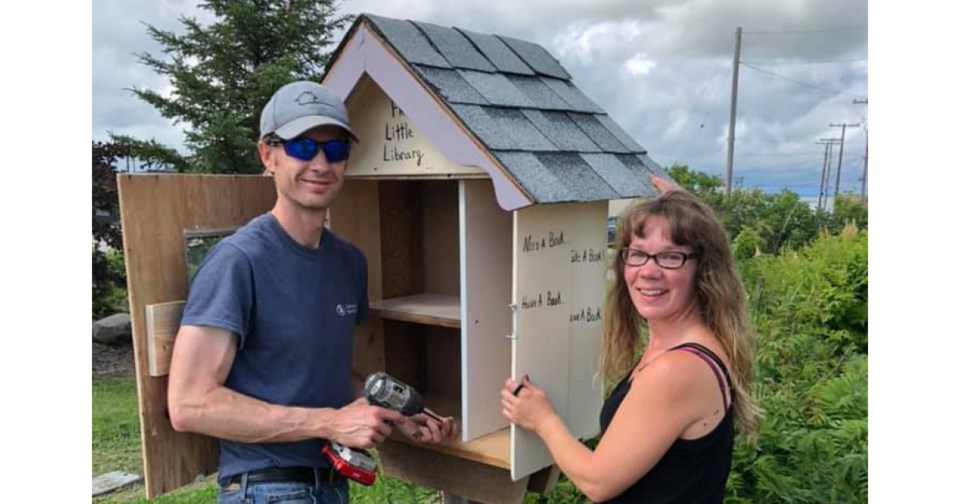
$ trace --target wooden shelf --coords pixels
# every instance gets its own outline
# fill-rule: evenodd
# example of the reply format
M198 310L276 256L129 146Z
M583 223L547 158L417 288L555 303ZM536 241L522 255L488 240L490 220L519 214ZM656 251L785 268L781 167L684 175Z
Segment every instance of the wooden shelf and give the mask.
M369 302L371 311L382 318L454 328L460 328L460 299L455 296L432 294L419 294L415 295Z
M459 441L451 441L441 444L416 443L406 438L403 434L397 433L391 434L390 439L395 441L425 449L456 456L460 458L471 460L510 471L510 429L508 427L465 443Z
M458 439L441 444L415 443L398 432L394 432L389 438L394 441L467 459L508 470L510 469L510 428L506 427L500 430L475 439L469 442L465 443ZM458 425L462 426L462 421L459 398L428 393L423 395L424 404L431 410L442 416L454 416Z

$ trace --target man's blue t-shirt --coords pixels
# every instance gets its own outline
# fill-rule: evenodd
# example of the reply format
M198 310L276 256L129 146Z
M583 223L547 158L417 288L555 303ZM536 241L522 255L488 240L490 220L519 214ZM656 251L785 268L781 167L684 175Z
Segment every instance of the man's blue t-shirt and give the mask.
M286 233L271 212L257 217L215 246L202 261L193 277L181 325L212 326L229 330L238 336L238 350L224 386L240 393L277 405L339 408L352 401L351 370L353 327L367 318L367 263L359 250L327 229L323 230L321 245L318 249L305 248ZM286 443L242 443L220 440L219 478L264 468L297 466L324 467L330 465L321 450L323 439Z

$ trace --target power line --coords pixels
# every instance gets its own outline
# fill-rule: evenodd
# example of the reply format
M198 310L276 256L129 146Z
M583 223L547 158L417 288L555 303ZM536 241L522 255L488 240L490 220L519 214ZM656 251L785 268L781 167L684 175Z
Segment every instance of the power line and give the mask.
M841 94L858 98L864 95L855 95L837 90L825 88L793 79L770 71L759 68L741 61L741 64L747 67L763 73L766 73L773 76L778 77L796 84L808 87L833 94Z
M854 26L833 28L821 29L799 30L788 30L766 31L743 31L742 34L758 34L762 35L779 34L796 34L819 33L828 32L849 31L866 30L868 26L864 25L859 26Z
M789 61L764 60L758 61L740 61L744 64L763 65L787 65L810 64L848 63L865 61L869 58L860 58L858 59L828 60Z
M715 80L727 64L726 62L719 62L715 67L712 75L710 79L703 82L707 88L707 92L698 93L698 99L693 109L696 110L704 103L708 101L712 101L717 94L719 89L723 87L732 74L732 69L727 66L727 72L724 76L723 81L716 85L708 85ZM689 128L689 124L700 124L699 130L703 131L707 116L712 111L705 107L699 116L699 120L692 123L688 121L674 137L669 148L674 149L683 136L681 133L685 133Z
M772 153L750 154L738 154L737 157L740 158L763 157L793 156L807 156L820 155L820 152L811 151L807 152L783 153Z

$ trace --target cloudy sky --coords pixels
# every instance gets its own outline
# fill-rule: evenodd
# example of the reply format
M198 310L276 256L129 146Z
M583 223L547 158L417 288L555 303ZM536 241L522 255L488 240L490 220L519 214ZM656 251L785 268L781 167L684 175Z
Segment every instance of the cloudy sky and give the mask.
M734 170L745 186L777 190L785 186L803 195L815 197L819 187L825 147L816 141L841 135L841 128L831 128L830 123L858 123L862 126L847 128L840 189L859 192L866 137L868 107L853 101L868 99L867 0L463 0L345 0L341 5L342 12L365 12L516 37L539 43L550 51L572 75L575 83L605 110L661 164L684 163L695 169L722 175L725 170L736 27L743 27ZM93 0L93 138L105 141L108 131L155 139L182 149L182 125L175 126L125 89L136 86L166 91L167 82L137 62L135 54L145 51L160 55L160 47L147 36L144 23L181 33L180 13L210 19L194 0ZM834 149L831 163L835 174L839 148Z

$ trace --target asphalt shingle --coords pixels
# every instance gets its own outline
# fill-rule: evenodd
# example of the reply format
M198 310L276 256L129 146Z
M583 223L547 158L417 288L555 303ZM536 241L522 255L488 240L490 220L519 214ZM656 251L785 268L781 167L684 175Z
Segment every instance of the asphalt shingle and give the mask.
M571 119L575 123L583 130L585 134L599 146L604 152L621 153L627 153L631 151L619 141L593 114L572 113L568 112L567 114Z
M562 151L601 152L600 148L592 141L586 135L565 113L554 111L543 111L531 109L523 109L522 113L549 139Z
M577 201L582 200L577 193L569 191L555 175L552 169L548 169L532 152L515 152L493 151L493 153L508 170L522 187L538 202L554 202Z
M624 145L633 152L642 153L646 153L646 150L618 125L611 119L609 115L603 114L598 114L593 116Z
M622 196L615 190L596 172L590 167L578 153L557 153L541 152L534 155L545 167L551 171L554 175L567 190L576 196L578 201L590 201L616 199Z
M457 68L476 70L488 72L496 72L496 68L485 58L463 34L453 28L443 27L429 23L412 21L427 37L448 63Z
M411 22L366 14L365 16L371 21L373 26L382 33L389 42L401 55L408 62L444 68L451 68L451 66L443 56L433 48L426 36Z
M543 82L559 95L563 100L569 104L571 110L588 113L606 113L575 86L567 81L543 77Z
M601 108L570 81L570 75L546 49L532 42L424 23L365 15L375 32L382 36L424 84L501 163L513 181L538 203L551 203L629 198L657 193L650 182L651 173L670 179L665 170L646 156L646 150L627 133Z
M414 65L424 78L437 92L440 96L449 102L480 105L487 105L489 102L480 95L477 90L464 80L456 70L435 68L426 66Z
M530 67L537 73L560 79L569 80L571 77L553 56L540 45L530 42L503 36L497 36L507 45Z
M631 197L637 194L654 193L655 189L650 182L650 173L639 161L635 156L610 154L606 153L596 154L583 153L579 156L617 192L620 197ZM620 157L629 157L633 158L633 164L627 165L622 161Z
M492 105L515 107L533 107L534 105L527 97L502 74L498 73L489 73L466 70L457 70L461 77L472 86Z
M482 34L463 29L454 28L468 38L479 50L496 68L502 72L525 75L535 75L535 72L526 64L506 45L498 38L494 35Z
M464 123L470 129L491 149L510 150L543 151L557 151L556 146L552 143L517 109L493 107L484 107L473 105L450 104L451 107Z
M533 107L546 110L557 110L570 111L574 110L571 106L558 95L538 77L505 74L507 79L522 92L526 95L529 100L533 103Z
M636 157L640 160L645 167L653 173L670 180L673 180L669 175L664 168L660 165L652 160L648 155L644 154L638 154Z

